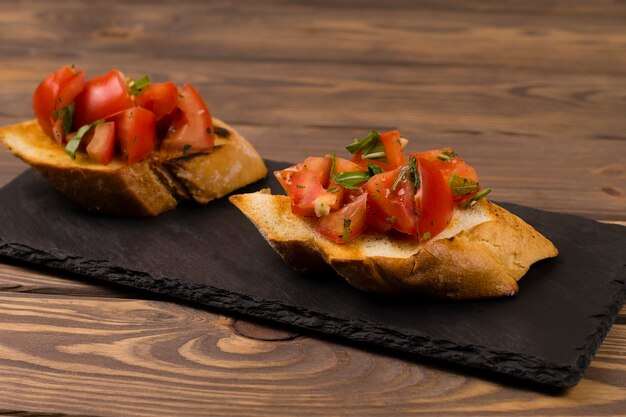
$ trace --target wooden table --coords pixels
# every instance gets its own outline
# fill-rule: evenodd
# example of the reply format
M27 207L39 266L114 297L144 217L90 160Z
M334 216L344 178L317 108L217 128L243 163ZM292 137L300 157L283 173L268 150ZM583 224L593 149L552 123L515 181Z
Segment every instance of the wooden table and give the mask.
M135 78L148 72L155 80L193 81L216 115L239 129L266 158L293 161L335 150L369 130L397 128L412 141L411 150L451 145L478 168L482 181L494 189L492 198L609 221L626 222L626 4L622 1L384 1L219 1L161 2L157 7L146 2L78 2L66 0L0 3L0 125L31 118L31 95L39 80L64 64L76 64L94 76L116 66ZM281 329L274 329L150 294L58 274L0 259L0 414L25 416L44 415L146 416L403 415L626 415L626 310L622 311L579 386L565 391L551 392L427 360L405 360ZM0 149L0 186L9 182L27 166Z

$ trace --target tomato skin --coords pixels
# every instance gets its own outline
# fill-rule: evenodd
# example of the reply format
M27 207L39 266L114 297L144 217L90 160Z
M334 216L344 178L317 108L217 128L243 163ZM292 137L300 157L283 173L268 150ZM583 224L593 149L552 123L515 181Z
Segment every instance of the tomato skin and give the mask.
M109 120L115 122L115 132L123 156L125 157L128 164L132 164L140 161L144 159L156 148L157 142L155 119L155 114L146 109L139 107L135 107L123 111L112 116Z
M66 66L49 75L38 86L33 95L33 109L39 124L46 134L58 141L59 131L53 134L53 126L56 120L54 113L73 102L75 98L85 87L85 78L83 70Z
M352 240L361 234L367 227L366 217L367 195L364 193L355 200L336 211L321 217L318 221L316 229L320 234L337 243L345 243ZM349 220L349 226L344 228L344 221ZM348 236L344 236L344 231L348 232Z
M115 144L115 124L112 122L104 122L106 123L99 124L95 127L93 137L86 148L87 153L90 159L101 164L108 165L112 160L114 156Z
M454 209L454 201L452 196L452 192L442 173L433 163L426 159L422 158L417 158L417 166L420 178L420 187L415 196L415 206L418 212L418 227L420 239L428 239L434 237L448 226L453 215Z
M288 194L291 196L291 208L293 213L298 215L310 217L315 216L315 205L319 198L323 198L325 203L332 206L336 197L326 191L325 187L329 181L331 162L329 158L317 157L308 157L301 165L296 173L292 176Z
M383 144L388 165L390 169L396 169L407 163L406 158L403 153L402 144L401 146L400 140L401 136L398 130L394 130L382 134L379 136L380 140Z
M438 168L443 175L446 182L448 182L452 174L456 174L465 178L478 182L479 180L475 169L466 163L462 158L456 157L449 160L442 160L436 156L446 152L452 152L451 148L447 147L445 148L432 150L411 154L411 157L426 159Z
M74 123L74 129L76 130L85 125L101 119L105 119L115 114L135 106L128 85L124 76L120 71L114 69L105 74L94 77L87 82L83 91L75 98Z
M390 223L391 227L403 233L411 235L417 234L418 228L418 221L414 203L415 190L412 182L406 179L399 182L395 190L392 190L393 185L397 178L403 167L393 170L372 176L365 185L365 190L368 194L368 203L371 208L371 212L375 212L378 219L374 224L374 228L382 227L382 219Z
M144 88L140 94L135 99L136 105L148 109L154 113L157 121L172 113L178 107L178 90L176 86L173 82L166 82L162 83L153 83Z
M178 107L182 113L174 120L161 144L161 149L166 151L208 152L212 150L214 143L213 123L210 112L201 96L198 92L191 84L187 83L178 93Z

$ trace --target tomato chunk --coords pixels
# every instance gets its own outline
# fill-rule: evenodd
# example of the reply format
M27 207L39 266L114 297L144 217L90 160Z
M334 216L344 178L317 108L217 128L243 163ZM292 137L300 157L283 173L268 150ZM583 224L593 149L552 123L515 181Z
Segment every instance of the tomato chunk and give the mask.
M355 238L363 232L367 228L366 217L367 195L363 193L360 197L336 211L321 217L318 222L316 228L319 233L337 243L345 243Z
M388 165L390 169L394 169L398 168L406 163L406 157L404 156L403 149L400 139L401 138L400 133L396 130L392 130L394 131L387 132L380 135L380 140L383 144Z
M106 122L97 125L94 129L93 137L87 146L86 150L90 159L101 164L108 165L112 160L114 156L115 144L115 124L112 122Z
M139 107L135 107L118 113L109 119L115 123L115 130L119 145L123 155L126 159L127 163L130 164L143 160L156 148L157 140L154 114L149 110Z
M51 74L42 81L37 88L33 96L33 109L39 124L47 135L62 143L61 133L65 133L58 128L62 128L62 123L57 126L57 130L53 133L53 126L59 119L60 121L58 112L73 102L75 98L85 87L85 81L84 70L66 66Z
M203 99L194 87L190 84L185 84L183 88L179 91L178 106L181 112L171 125L164 139L161 144L161 149L165 151L204 152L208 152L212 150L214 142L213 124L210 113Z
M365 190L368 194L368 203L371 208L371 216L381 219L390 224L391 228L410 235L417 234L418 226L417 215L415 211L414 199L415 191L413 182L405 175L400 173L406 168L402 167L393 170L372 176L365 185ZM374 224L378 224L377 230L382 224L382 220L378 220ZM401 179L397 181L399 175L403 175Z
M155 115L157 121L172 113L178 107L178 90L176 86L173 82L166 82L162 83L153 83L144 88L141 93L135 99L136 104L153 112Z
M104 119L135 106L125 77L119 70L111 70L106 74L94 77L86 83L84 90L75 98L74 124L74 128L77 129L84 125L88 124L100 119Z
M423 158L417 158L417 166L420 178L420 187L415 196L415 205L418 215L418 227L420 239L426 240L435 236L447 227L452 217L454 210L454 203L451 190L443 175L432 162Z
M462 158L458 157L451 148L447 147L446 148L431 150L412 154L411 157L421 158L427 160L437 167L443 175L446 182L448 182L451 175L455 174L473 181L478 182L478 177L474 168L467 164L465 162ZM453 157L448 157L445 155L454 155ZM443 155L443 159L439 157Z

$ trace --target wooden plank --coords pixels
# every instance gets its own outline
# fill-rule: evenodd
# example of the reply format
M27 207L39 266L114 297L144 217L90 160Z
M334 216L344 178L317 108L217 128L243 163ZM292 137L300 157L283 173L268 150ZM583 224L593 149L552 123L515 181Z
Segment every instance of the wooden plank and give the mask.
M0 410L26 410L38 412L117 416L132 415L143 416L274 415L411 415L415 413L448 416L463 414L515 416L542 413L566 416L620 415L626 407L626 325L615 325L579 386L563 392L547 392L420 360L397 359L347 346L318 340L309 336L276 337L262 340L245 337L233 330L233 320L205 311L168 302L1 293L0 298L0 389L4 394L0 400Z

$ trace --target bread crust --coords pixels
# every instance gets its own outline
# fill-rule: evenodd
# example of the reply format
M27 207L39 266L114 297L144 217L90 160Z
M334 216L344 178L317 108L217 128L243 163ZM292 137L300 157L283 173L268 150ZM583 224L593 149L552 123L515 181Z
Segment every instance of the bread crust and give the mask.
M558 255L558 251L550 241L518 217L493 203L483 199L472 209L455 211L452 228L422 244L413 238L366 233L343 245L334 244L315 232L313 220L291 214L289 198L264 192L231 196L229 200L251 220L274 249L289 263L301 271L318 269L322 265L329 265L351 285L364 291L389 294L413 293L440 298L464 300L511 296L518 292L518 281L535 261Z
M112 215L139 216L154 216L176 207L180 201L192 199L203 204L265 177L267 172L264 162L251 145L230 126L218 119L213 119L216 135L214 151L207 154L194 154L177 158L165 159L156 154L146 160L130 165L116 159L109 165L93 164L83 155L78 154L76 161L69 158L63 148L46 135L35 120L0 128L0 140L8 150L32 166L56 188L77 204L91 211Z

